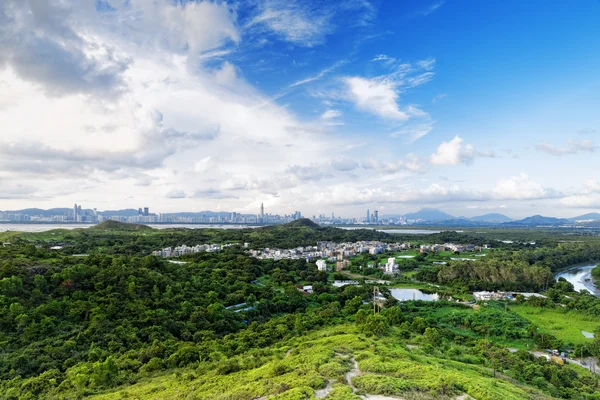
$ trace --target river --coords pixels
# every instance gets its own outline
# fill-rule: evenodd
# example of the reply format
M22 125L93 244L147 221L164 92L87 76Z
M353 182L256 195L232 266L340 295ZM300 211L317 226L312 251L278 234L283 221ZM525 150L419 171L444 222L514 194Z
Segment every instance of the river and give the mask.
M600 298L600 291L594 285L592 281L591 275L591 271L598 263L592 263L594 264L589 264L577 266L568 269L557 274L555 277L557 280L562 277L571 283L574 287L575 291L587 290Z

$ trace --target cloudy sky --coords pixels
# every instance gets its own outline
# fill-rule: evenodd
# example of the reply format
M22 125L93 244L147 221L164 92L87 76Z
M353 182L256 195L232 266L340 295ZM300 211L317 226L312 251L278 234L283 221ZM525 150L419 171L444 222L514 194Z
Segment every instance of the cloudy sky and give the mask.
M149 207L155 212L218 210L257 213L262 201L269 212L363 216L367 207L382 214L403 213L434 206L456 215L470 216L498 211L515 218L539 213L567 217L600 210L600 1L580 0L575 8L570 2L525 1L260 0L218 1L166 0L0 0L0 209L70 207L75 202L100 209Z

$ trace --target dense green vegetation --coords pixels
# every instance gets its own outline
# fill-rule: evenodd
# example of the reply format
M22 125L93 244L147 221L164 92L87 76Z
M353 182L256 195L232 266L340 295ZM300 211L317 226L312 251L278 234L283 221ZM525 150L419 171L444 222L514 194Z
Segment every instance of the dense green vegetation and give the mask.
M397 304L385 286L379 287L385 299L381 312L373 316L372 286L357 278L361 284L336 288L330 282L340 275L317 271L316 266L303 260L259 260L249 257L239 245L217 253L201 253L180 257L177 264L147 254L164 246L205 243L250 243L252 247L295 247L323 240L340 241L373 240L398 241L396 237L379 232L316 227L305 221L253 230L156 230L141 226L110 223L86 230L44 232L39 234L5 234L12 244L0 247L0 399L74 399L98 394L100 398L192 398L247 399L264 396L285 399L309 398L332 382L329 399L355 399L362 393L421 398L452 398L466 393L478 399L515 398L597 398L595 380L583 369L544 361L525 352L511 353L504 347L576 350L580 344L590 342L585 354L600 354L600 346L593 340L574 339L573 329L597 330L592 320L600 315L600 299L589 294L576 294L566 281L555 283L551 273L572 264L600 258L599 246L591 239L580 243L560 243L552 237L543 245L500 246L476 261L452 261L453 254L433 253L402 260L400 277L392 278L397 285L427 286L412 279L439 285L435 290L461 300L470 300L469 290L484 288L546 290L547 299L533 298L511 306L493 302L473 307L443 301L432 303L413 301ZM486 238L449 232L427 241L484 244ZM357 360L361 373L348 383L344 375L355 367L352 360ZM573 321L573 328L558 329L558 314ZM378 275L380 270L355 269L354 260L351 270L361 275ZM312 284L313 294L303 293L297 286ZM446 265L432 264L443 259Z
M276 346L219 362L201 363L194 369L183 370L175 374L164 375L116 392L93 397L98 400L108 400L124 398L156 399L171 398L251 399L269 395L274 399L310 399L316 390L324 388L331 382L331 390L327 399L360 399L357 394L366 393L425 399L449 399L466 393L478 399L542 399L551 397L540 390L505 376L494 378L493 371L475 363L456 361L446 357L442 352L432 352L418 348L410 350L389 335L380 339L363 336L353 325L342 325L335 328L328 328L282 342ZM428 341L437 340L430 335L423 335L424 346L429 347ZM549 366L545 361L535 365L540 371ZM486 344L482 342L479 357L483 357L486 351ZM348 381L345 376L351 371L359 374ZM561 374L577 373L567 368L560 368ZM463 355L463 359L468 359L469 355ZM357 360L358 368L353 363Z

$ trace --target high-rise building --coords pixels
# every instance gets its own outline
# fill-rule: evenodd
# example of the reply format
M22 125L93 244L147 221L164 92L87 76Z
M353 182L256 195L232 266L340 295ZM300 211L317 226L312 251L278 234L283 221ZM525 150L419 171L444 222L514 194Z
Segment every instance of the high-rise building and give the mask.
M260 211L260 215L261 219L264 218L264 203L261 203Z
M144 207L143 215L145 216L149 216L149 209L148 207Z
M376 224L379 220L378 217L379 219L378 214L378 210L375 210L374 213L374 222L376 222Z
M74 206L73 219L74 222L78 222L78 206L75 202Z
M138 216L143 216L143 211L141 207L139 208L138 209Z

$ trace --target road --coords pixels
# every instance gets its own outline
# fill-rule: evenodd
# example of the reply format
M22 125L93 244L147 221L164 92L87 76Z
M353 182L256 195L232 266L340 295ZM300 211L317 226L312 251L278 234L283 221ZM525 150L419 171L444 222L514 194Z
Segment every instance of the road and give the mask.
M598 360L591 358L587 358L587 361L585 365L579 360L575 359L571 359L567 358L566 361L567 363L577 365L584 368L589 369L592 361L596 364L595 373L600 375L600 368L598 365ZM527 351L531 354L538 358L544 357L545 358L550 359L550 355L547 353L539 351ZM512 348L508 348L509 352L515 353L520 349Z

